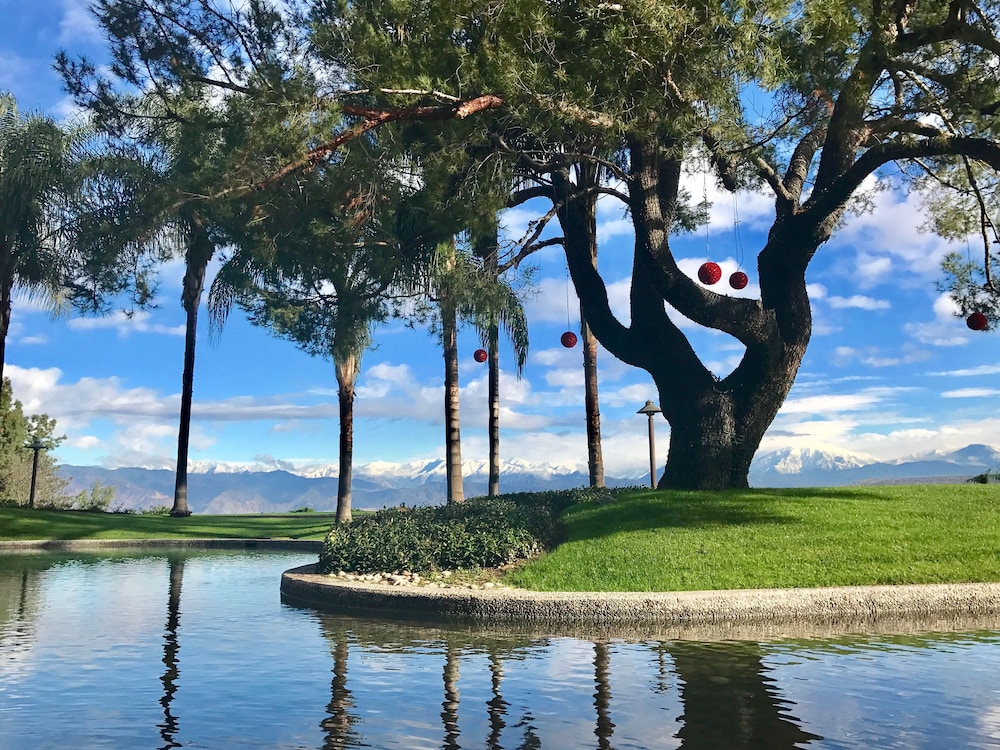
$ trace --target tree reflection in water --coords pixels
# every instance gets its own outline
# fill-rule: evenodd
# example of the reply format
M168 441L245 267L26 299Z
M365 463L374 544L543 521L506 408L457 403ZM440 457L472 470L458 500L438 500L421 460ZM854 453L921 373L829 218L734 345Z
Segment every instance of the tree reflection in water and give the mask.
M785 712L790 703L781 699L762 662L761 648L757 643L731 642L721 644L680 641L668 645L680 683L680 693L685 713L679 718L683 725L676 735L683 740L681 747L685 750L714 750L718 748L774 750L789 750L822 738L805 731L799 726L798 719Z
M503 718L509 705L503 698L501 691L503 676L503 663L500 657L491 648L489 656L491 677L491 686L492 698L487 702L490 725L490 731L486 743L488 750L502 750L500 743L501 734L506 725Z
M603 750L610 750L612 746L610 740L615 726L610 717L610 707L611 693L609 680L610 676L610 656L607 642L600 641L594 643L594 663L596 690L594 696L597 715L597 722L595 732L598 738L598 749Z
M347 686L349 646L347 636L343 635L335 641L332 649L333 661L333 677L331 687L331 700L327 707L328 715L320 722L325 735L324 750L339 750L360 745L360 737L354 727L359 720L350 713L354 705L354 698Z
M163 693L160 701L164 714L164 721L158 725L163 743L160 750L166 750L183 746L175 740L178 729L178 721L172 710L172 702L177 689L177 682L179 675L179 662L178 655L179 649L178 632L180 621L180 612L181 592L185 562L184 557L168 557L169 581L167 615L164 637L162 662L165 670L161 678Z
M444 693L441 716L445 731L445 737L443 747L447 750L460 750L458 720L459 692L457 684L459 677L458 650L450 642L445 645L445 662L443 671Z
M371 725L373 736L359 735L356 725L365 714L382 717L392 712L379 702L379 690L365 686L364 672L352 677L354 696L347 686L348 645L360 653L397 654L401 660L393 667L407 674L426 673L435 661L440 665L442 681L440 720L444 731L442 749L460 749L460 662L470 696L489 688L485 715L467 712L462 725L482 725L486 733L484 746L490 750L532 750L563 741L585 715L577 708L552 714L542 708L554 697L542 687L549 671L571 673L552 660L559 658L550 640L530 636L486 634L421 627L410 624L331 617L324 619L324 631L331 642L335 675L328 717L323 723L329 749L379 744L379 733L392 729L381 722ZM803 730L798 719L788 713L791 703L781 698L763 663L764 646L755 643L729 642L713 644L679 641L621 645L625 657L647 662L649 679L643 682L625 660L619 673L612 667L612 656L619 646L601 638L592 642L593 691L593 733L601 750L613 748L616 729L626 728L620 742L648 741L672 733L667 716L677 716L682 726L673 737L686 750L757 748L788 750L804 747L819 737ZM617 681L626 707L655 695L668 712L615 716L611 689ZM504 695L505 679L510 668L515 666L519 678L513 705ZM560 675L556 690L572 701L573 682ZM393 741L404 747L407 739L393 736ZM415 681L413 691L427 690ZM520 720L508 719L513 709ZM548 717L539 722L539 709Z

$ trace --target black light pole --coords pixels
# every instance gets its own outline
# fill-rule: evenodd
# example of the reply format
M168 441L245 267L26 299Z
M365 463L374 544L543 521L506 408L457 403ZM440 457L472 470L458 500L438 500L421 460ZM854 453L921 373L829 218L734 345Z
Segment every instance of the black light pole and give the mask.
M32 472L29 499L29 508L34 508L36 485L37 474L39 455L40 450L45 449L46 445L40 439L36 437L32 443L24 446L34 451Z
M653 417L656 414L661 413L661 409L656 406L651 400L647 400L645 405L636 413L640 414L648 415L649 456L650 462L650 487L655 489L656 485L655 478L655 443Z

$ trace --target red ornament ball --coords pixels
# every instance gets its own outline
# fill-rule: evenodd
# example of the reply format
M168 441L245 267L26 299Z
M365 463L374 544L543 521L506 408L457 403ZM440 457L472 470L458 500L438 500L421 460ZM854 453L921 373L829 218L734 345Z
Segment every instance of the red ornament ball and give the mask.
M722 273L721 267L716 263L709 261L701 265L698 271L698 278L703 284L712 285L716 283L721 279Z
M745 288L748 284L749 279L747 275L741 271L735 271L729 278L730 286L734 289L740 290Z
M578 339L576 334L571 331L566 331L561 335L560 340L563 347L568 348L573 348L577 343Z
M488 358L488 354L486 350L482 349L477 349L473 356L476 362L481 363L485 362Z
M988 320L985 314L978 312L973 312L967 319L967 325L971 330L980 331L985 330L988 324Z

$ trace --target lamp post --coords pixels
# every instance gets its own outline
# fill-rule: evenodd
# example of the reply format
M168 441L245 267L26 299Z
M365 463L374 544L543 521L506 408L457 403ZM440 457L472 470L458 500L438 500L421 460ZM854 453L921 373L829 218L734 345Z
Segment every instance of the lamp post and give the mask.
M34 508L37 475L39 455L40 450L45 449L46 445L36 436L31 444L24 446L34 451L29 500L29 508Z
M651 488L656 488L655 475L655 443L653 417L656 414L661 413L661 409L656 406L651 400L647 400L645 404L637 413L648 415L649 456L650 464L650 482Z

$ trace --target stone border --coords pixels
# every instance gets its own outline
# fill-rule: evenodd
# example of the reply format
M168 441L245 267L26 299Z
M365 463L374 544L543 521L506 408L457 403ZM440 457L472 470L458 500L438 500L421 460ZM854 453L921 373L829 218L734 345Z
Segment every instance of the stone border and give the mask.
M158 550L165 549L184 549L285 550L320 551L323 541L308 540L259 538L255 539L223 538L182 539L162 538L158 539L95 539L0 541L0 554L31 552L96 552L121 549L127 550L146 549Z
M521 629L558 635L599 632L633 637L640 635L706 639L809 636L864 632L907 632L987 628L1000 629L1000 583L838 587L807 589L776 589L642 593L590 593L534 592L516 589L473 590L458 588L371 585L316 574L314 564L285 571L281 583L282 598L286 603L354 615L413 619Z

